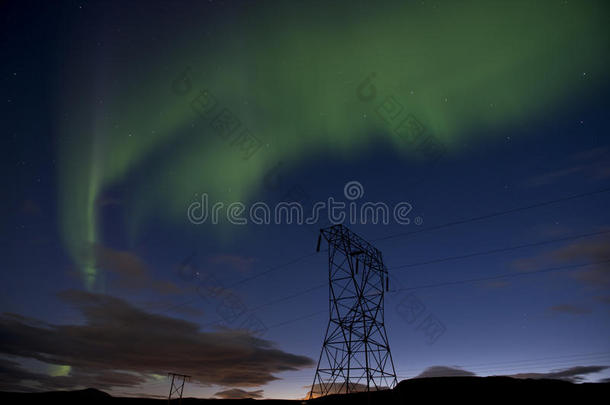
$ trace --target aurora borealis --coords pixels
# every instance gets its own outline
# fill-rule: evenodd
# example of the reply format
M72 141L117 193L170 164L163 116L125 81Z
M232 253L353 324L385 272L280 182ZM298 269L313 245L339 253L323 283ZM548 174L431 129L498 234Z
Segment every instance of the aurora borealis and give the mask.
M58 94L61 114L60 171L60 209L65 243L83 271L84 282L92 288L96 273L80 244L100 242L98 200L105 190L122 183L134 188L129 198L129 225L135 242L139 226L152 218L182 224L187 203L197 193L206 190L220 201L248 200L260 189L263 176L279 160L294 166L320 151L347 156L361 155L372 142L384 142L399 148L401 140L392 135L388 125L374 117L373 107L356 98L356 89L371 72L377 73L373 84L383 93L398 98L452 153L460 153L460 142L484 142L497 127L516 126L552 112L563 104L602 85L609 64L606 51L609 45L602 2L551 7L549 2L506 2L477 2L430 4L407 3L349 6L342 2L331 6L313 3L257 6L245 4L219 13L230 22L215 24L213 16L201 11L200 20L192 18L163 40L151 43L146 24L137 23L130 27L130 41L120 41L122 33L101 31L95 35L103 47L75 47L66 65L65 92ZM205 120L193 113L189 103L207 88L262 141L264 147L247 161L218 137ZM172 85L188 67L191 90L183 95L172 92ZM112 17L100 15L100 25ZM171 147L172 154L158 152ZM134 51L137 57L125 56Z
M187 219L187 208L205 194L213 202L269 203L302 198L309 204L331 198L346 202L343 186L354 180L364 187L362 202L409 203L421 223L381 225L355 224L353 228L383 251L394 287L387 299L388 334L402 379L446 369L462 369L479 375L541 373L578 366L599 367L572 377L593 382L609 377L608 251L610 167L610 126L607 121L610 62L609 4L605 1L246 1L155 1L124 4L105 1L66 1L55 4L29 0L1 5L3 60L4 183L7 196L2 214L3 265L0 334L11 338L0 342L0 374L6 382L0 390L50 390L92 386L117 393L167 395L165 376L169 370L194 374L193 397L247 391L258 397L301 398L311 382L325 325L327 266L323 253L314 254L318 229L328 224L323 220L312 226L285 224L237 226L228 222L195 224ZM412 289L428 313L442 319L448 332L432 345L398 309ZM403 118L444 150L435 160L406 135ZM229 321L221 312L220 290L246 309ZM242 328L252 318L265 325L263 335ZM221 117L231 117L233 126L222 134ZM585 267L558 271L544 269L575 265ZM69 347L81 347L83 356L75 355Z

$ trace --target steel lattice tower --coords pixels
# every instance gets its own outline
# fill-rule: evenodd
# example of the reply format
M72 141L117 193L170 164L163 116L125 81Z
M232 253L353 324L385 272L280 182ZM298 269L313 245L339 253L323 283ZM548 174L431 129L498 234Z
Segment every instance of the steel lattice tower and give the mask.
M381 252L372 245L342 225L335 225L321 230L318 238L317 251L319 251L322 236L328 241L329 285L329 320L311 391L310 398L329 394L376 390L395 387L396 383L396 375L384 323L384 291L388 289L388 271L383 262Z
M181 404L185 382L190 379L190 376L181 374L172 373L168 373L168 376L171 376L171 384L168 399L168 404L170 404L173 398L178 398L180 404ZM176 379L177 376L177 381Z

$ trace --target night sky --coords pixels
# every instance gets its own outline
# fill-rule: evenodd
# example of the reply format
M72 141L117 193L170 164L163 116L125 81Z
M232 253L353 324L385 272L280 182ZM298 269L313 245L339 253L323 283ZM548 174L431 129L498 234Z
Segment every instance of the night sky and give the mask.
M328 318L328 257L324 247L316 254L318 230L336 222L324 210L314 223L235 223L226 216L229 203L246 205L245 218L253 204L299 203L307 216L317 202L407 204L409 223L373 223L345 215L344 224L381 250L391 278L385 302L386 326L398 379L439 375L510 375L596 381L610 378L610 151L609 94L610 9L606 1L407 1L397 2L127 1L3 2L0 6L2 168L0 338L0 389L20 392L95 387L117 395L168 396L168 371L192 375L184 396L213 397L303 398L311 386ZM223 202L219 220L192 221L193 207L203 210L204 194L210 205ZM358 198L348 197L345 185L357 186Z

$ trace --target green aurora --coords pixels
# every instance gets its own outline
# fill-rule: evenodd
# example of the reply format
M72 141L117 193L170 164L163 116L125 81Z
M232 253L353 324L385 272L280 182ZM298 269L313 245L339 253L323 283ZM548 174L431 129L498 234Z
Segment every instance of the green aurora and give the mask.
M570 97L594 92L607 83L609 38L608 7L602 2L523 1L509 2L482 1L354 5L350 3L283 3L256 8L252 5L227 17L225 26L210 31L205 24L186 24L171 48L150 44L137 63L123 61L133 46L116 46L115 54L101 58L99 69L74 74L62 96L61 142L59 146L60 208L63 241L81 272L87 289L95 289L99 276L90 247L103 241L97 222L104 191L121 184L129 184L127 228L135 241L140 227L152 218L186 226L186 208L203 191L217 201L249 201L261 188L265 173L280 160L288 170L323 152L349 158L364 154L374 142L387 142L407 159L418 158L374 111L386 96L393 96L445 146L449 154L458 154L464 142L484 142L500 131L556 112ZM207 119L196 115L189 103L205 88L217 98L219 106L228 108L263 144L259 151L245 161L237 147L215 135ZM377 94L374 104L358 98L358 86L374 71ZM172 90L178 77L189 67L190 90L181 95Z

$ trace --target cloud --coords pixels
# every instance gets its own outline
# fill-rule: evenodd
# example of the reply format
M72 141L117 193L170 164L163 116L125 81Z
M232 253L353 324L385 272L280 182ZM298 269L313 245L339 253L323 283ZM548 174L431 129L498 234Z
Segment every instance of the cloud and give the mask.
M530 379L557 379L575 382L583 380L583 375L591 374L606 370L610 366L577 366L556 371L552 371L547 373L521 373L508 376L515 378Z
M568 314L579 315L588 314L592 312L591 310L587 308L569 304L561 304L550 307L551 312L555 312Z
M513 262L513 266L518 270L527 271L534 269L552 265L565 265L595 262L597 263L587 266L579 270L572 272L572 276L579 281L590 286L606 288L610 288L610 238L600 238L575 242L551 251L545 252L537 256L519 259Z
M599 296L601 297L597 297L597 301L608 304L610 304L610 296Z
M590 266L575 273L575 277L580 281L595 286L610 287L610 239L606 238L600 241L593 240L577 242L558 249L550 254L557 260L563 262L585 261L598 262L604 261L606 262Z
M152 312L159 312L179 314L187 317L195 317L200 318L205 315L205 311L197 306L200 300L195 299L188 301L178 303L174 300L161 297L160 299L143 302L140 305ZM200 298L204 299L203 294ZM196 293L195 289L192 293ZM195 305L188 305L192 303Z
M525 185L532 187L541 186L555 183L573 175L577 175L587 180L602 180L610 177L610 168L606 156L609 151L607 148L595 148L572 155L568 167L548 172L541 175L530 178L525 181Z
M570 175L583 172L589 168L585 165L578 165L545 173L541 175L530 178L526 182L527 185L532 187L546 185L554 183Z
M440 366L431 366L426 369L421 373L413 378L447 377L468 376L476 376L476 374L472 372L462 369L458 367Z
M22 368L17 361L6 359L0 359L0 390L13 390L21 388L23 390L30 391L33 387L43 391L52 390L82 388L95 387L99 389L110 389L114 387L129 387L138 385L145 382L147 378L129 373L106 370L92 373L81 369L72 369L69 375L54 376L42 373L31 372Z
M249 257L245 257L234 255L218 255L207 260L213 264L227 265L241 272L246 272L250 269L251 265L258 260L255 258Z
M152 277L148 267L144 261L138 256L132 252L128 251L114 249L98 244L91 245L90 251L86 257L93 257L95 261L95 267L110 272L115 276L115 280L117 287L129 290L135 290L150 289L162 294L176 294L181 292L180 288L171 282L158 280Z
M524 379L557 379L575 382L583 380L583 376L589 374L593 374L610 368L609 366L576 366L574 367L552 371L545 373L520 373L511 375L507 375L510 377ZM442 377L452 377L475 376L477 375L473 372L456 367L442 366L432 366L423 371L424 372L413 378Z
M598 147L575 153L572 157L572 159L577 160L584 161L588 161L604 157L610 150L606 147Z
M60 294L61 298L76 308L84 315L85 323L81 325L47 325L30 322L27 318L4 315L0 317L0 353L34 359L51 364L69 365L79 378L87 373L105 379L102 383L112 386L120 386L127 381L129 386L140 384L144 375L162 374L173 371L191 375L193 380L205 384L214 384L229 387L256 387L277 379L276 373L312 366L313 362L310 358L281 351L272 342L255 337L245 330L234 330L224 329L212 332L202 332L197 324L183 320L145 312L120 299L106 295L70 290ZM135 380L112 379L114 372L135 373ZM100 388L93 378L89 386Z
M217 392L213 395L219 397L223 399L246 399L251 398L255 399L262 398L263 394L263 390L246 391L238 388L231 389Z

